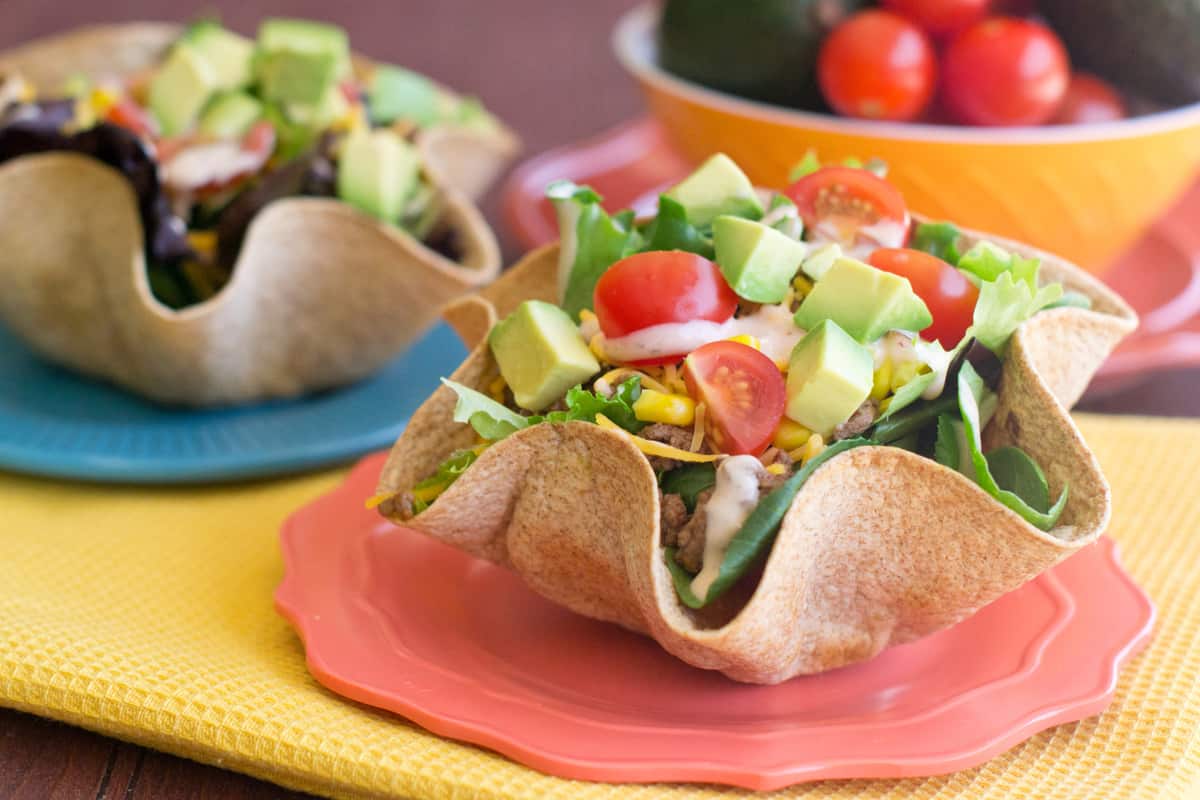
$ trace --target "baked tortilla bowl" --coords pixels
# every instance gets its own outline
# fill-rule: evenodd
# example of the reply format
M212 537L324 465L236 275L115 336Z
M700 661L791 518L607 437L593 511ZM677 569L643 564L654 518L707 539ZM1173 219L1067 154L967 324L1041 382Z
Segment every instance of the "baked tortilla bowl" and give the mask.
M658 486L647 458L624 436L583 422L544 423L524 429L494 444L426 510L406 522L389 500L379 510L396 522L514 571L536 592L570 609L653 637L663 648L693 666L720 671L736 681L769 684L866 660L890 646L908 642L956 623L1097 539L1110 520L1110 487L1067 412L1115 345L1137 326L1136 315L1120 297L1076 266L1017 243L969 232L969 239L986 238L1014 251L1043 259L1042 279L1089 296L1092 309L1061 308L1043 312L1024 323L1012 337L1000 381L997 412L983 434L986 448L1018 445L1043 467L1054 495L1069 482L1070 498L1056 528L1046 533L1027 523L958 472L900 448L863 446L833 457L810 477L792 503L760 574L746 577L726 598L696 613L678 600L660 543ZM557 244L533 252L491 287L448 308L447 317L474 350L451 378L470 387L485 387L499 371L482 335L525 298L555 301ZM455 393L441 386L414 415L382 470L377 491L385 495L405 490L432 472L453 450L474 445L474 430L452 421Z
M60 152L25 155L0 165L0 309L0 319L43 357L161 402L201 406L237 403L292 396L347 384L379 369L428 329L445 303L494 279L500 269L500 254L494 235L473 203L505 166L519 147L515 136L502 126L478 129L436 125L415 134L427 179L440 196L443 212L439 225L456 243L459 258L450 260L396 227L377 221L336 199L288 198L268 204L252 221L229 283L211 299L176 311L151 295L146 275L142 225L133 186L122 174L89 156ZM140 23L89 28L42 40L0 55L0 74L19 73L43 92L55 92L72 73L125 76L154 64L179 33L177 26ZM355 70L370 70L370 61L356 57Z

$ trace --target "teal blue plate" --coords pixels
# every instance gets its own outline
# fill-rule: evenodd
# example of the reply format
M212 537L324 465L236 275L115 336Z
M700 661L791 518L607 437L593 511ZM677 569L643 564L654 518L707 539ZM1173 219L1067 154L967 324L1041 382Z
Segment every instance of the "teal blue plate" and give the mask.
M437 386L439 377L450 373L466 355L463 345L448 327L439 324L404 354L371 378L345 388L295 399L220 410L179 409L156 405L109 385L60 369L36 357L14 335L0 327L0 468L40 475L105 482L162 483L209 482L284 474L352 460L369 451L389 446L401 433L410 415Z

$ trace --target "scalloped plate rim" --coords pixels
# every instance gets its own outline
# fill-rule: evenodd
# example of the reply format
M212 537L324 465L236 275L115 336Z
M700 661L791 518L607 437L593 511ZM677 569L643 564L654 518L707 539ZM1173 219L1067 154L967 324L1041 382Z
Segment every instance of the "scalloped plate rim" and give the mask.
M299 544L307 517L322 506L339 506L359 482L377 475L385 454L378 453L361 460L338 486L292 513L279 532L285 574L275 593L275 608L294 627L304 647L306 663L313 676L328 689L356 701L396 713L435 734L490 749L527 766L558 777L609 782L711 782L758 790L772 790L811 780L839 778L890 778L935 775L975 766L1047 728L1101 713L1113 699L1120 669L1150 641L1156 614L1152 601L1120 565L1115 541L1105 535L1097 544L1109 576L1120 582L1136 603L1140 625L1103 658L1104 669L1096 684L1073 696L1044 703L1026 711L981 742L950 753L884 757L847 755L839 758L822 757L819 763L794 763L749 767L742 763L721 763L710 758L698 764L677 757L653 760L633 759L621 764L554 753L548 746L521 740L518 734L482 720L449 716L415 697L383 696L390 690L367 686L343 675L322 653L320 633L309 623L298 565ZM495 691L473 677L457 675L461 689L472 689L533 714L539 710L527 698ZM753 736L734 734L733 739L780 737L770 732ZM946 701L933 709L937 713L958 703ZM638 725L637 730L660 735L662 731ZM1002 676L984 686L1000 685L1011 676ZM375 613L371 624L384 624ZM590 720L578 719L585 726L593 725ZM1069 627L1071 618L1057 627ZM365 603L361 596L352 602Z

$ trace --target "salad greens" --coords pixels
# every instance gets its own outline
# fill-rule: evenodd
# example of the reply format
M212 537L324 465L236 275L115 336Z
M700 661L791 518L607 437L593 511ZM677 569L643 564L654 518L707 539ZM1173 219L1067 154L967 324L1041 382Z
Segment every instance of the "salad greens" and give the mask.
M470 424L483 440L491 442L498 441L520 430L542 422L584 421L593 423L599 413L631 433L637 433L647 424L637 419L632 407L641 394L640 377L634 376L621 383L610 397L577 386L567 391L565 399L566 410L554 410L541 415L523 416L484 394L443 377L442 382L458 395L453 418L457 422Z
M1040 509L1035 505L1041 502L1048 506L1048 487L1044 499L1042 490L1038 489L1023 497L1018 491L1030 492L1030 488L1046 482L1041 470L1021 451L1010 448L1024 457L1024 464L1011 453L1000 458L999 466L1008 486L1001 486L982 450L981 432L983 427L980 417L980 401L985 390L982 380L969 363L964 363L958 374L958 399L965 431L969 458L975 469L976 481L987 493L1040 530L1051 530L1065 507L1069 494L1068 487L1064 484L1063 491L1052 507Z
M726 592L768 551L792 502L809 477L825 462L843 452L876 443L868 439L854 438L835 442L809 461L782 484L764 497L746 519L730 543L720 567L719 574L703 598L698 598L691 589L692 576L677 563L674 550L668 547L664 554L678 595L685 604L694 609L702 608Z
M660 487L664 493L679 495L689 513L694 511L699 493L716 486L715 466L711 463L698 463L685 465L662 473L660 480Z
M602 197L589 187L581 187L569 181L555 181L545 191L555 208L562 237L559 292L562 299L561 307L576 320L581 310L591 308L596 282L613 263L640 250L643 244L642 235L635 229L633 210L610 216L600 205Z
M912 249L920 250L931 254L951 264L958 264L961 256L958 246L962 235L958 227L948 222L928 222L916 225L913 232L911 245Z
M433 475L416 484L413 488L413 508L415 513L425 510L432 504L434 498L455 482L478 458L478 451L471 449L457 450L445 461L439 466Z

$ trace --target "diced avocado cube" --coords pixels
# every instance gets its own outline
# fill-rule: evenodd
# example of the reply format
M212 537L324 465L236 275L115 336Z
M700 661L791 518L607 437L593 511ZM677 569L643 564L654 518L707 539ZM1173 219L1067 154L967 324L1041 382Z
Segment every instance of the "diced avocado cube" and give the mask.
M837 258L818 280L795 314L795 323L800 329L811 330L824 320L832 320L860 343L871 343L890 330L920 331L932 324L932 318L924 302L914 293L908 280L848 257Z
M218 95L206 107L199 121L199 131L204 135L220 139L234 139L242 137L263 115L263 104L246 92L234 91Z
M375 69L368 87L368 100L371 122L377 125L386 125L398 119L406 119L423 126L439 120L438 90L428 78L412 71L389 65L380 65Z
M191 47L184 42L174 47L151 81L149 89L149 107L157 121L164 136L174 136L189 130L216 89L218 80L215 69Z
M786 386L787 402L784 415L823 436L829 436L836 426L846 421L869 396L873 383L874 359L869 349L855 341L832 320L825 319L813 328L797 343L790 357Z
M257 64L257 75L262 96L269 101L283 104L316 105L335 81L335 59L330 53L283 50L262 54Z
M788 288L807 252L806 245L767 225L740 217L723 215L713 220L713 237L716 259L722 274L738 296L758 303L780 303L785 298Z
M350 55L348 38L344 30L336 26L304 20L271 19L263 22L258 33L257 75L263 99L282 104L298 104L314 106L320 103L329 87L350 73Z
M223 90L241 89L249 85L252 79L252 65L255 45L253 41L226 29L215 21L207 20L191 24L181 38L210 64L217 75L217 88Z
M843 257L841 247L835 243L829 243L820 246L811 251L807 258L801 263L801 270L813 280L819 280L837 260Z
M418 154L414 147L393 131L386 129L356 132L345 139L338 166L337 193L340 199L379 219L393 223L398 221L409 198L418 185L420 163Z
M719 153L711 157L689 176L664 194L684 206L689 222L697 226L707 225L718 216L725 214L759 220L763 214L763 208L756 191L745 173L725 154Z
M292 159L312 147L316 140L319 132L292 120L280 107L269 103L263 105L263 117L274 125L276 136L275 156L285 161Z
M545 301L527 300L491 330L488 341L504 379L512 391L516 402L520 407L535 412L542 411L564 396L568 389L587 380L600 371L600 365L589 349L580 332L564 310Z
M289 103L285 105L287 116L294 122L315 131L323 130L347 113L350 107L350 102L337 84L331 84L317 103L313 105L298 103Z

